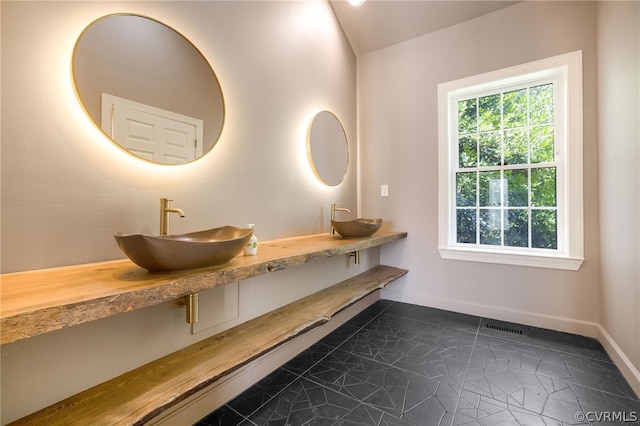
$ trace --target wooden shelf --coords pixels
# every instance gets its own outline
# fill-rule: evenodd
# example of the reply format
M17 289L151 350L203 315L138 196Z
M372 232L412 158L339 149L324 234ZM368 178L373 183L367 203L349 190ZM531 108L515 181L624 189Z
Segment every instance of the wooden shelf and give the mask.
M407 270L386 266L377 266L361 274L254 319L138 368L94 387L17 421L13 425L135 425L143 424L164 411L260 356L303 333L328 321L339 312L405 274Z
M297 237L261 242L257 256L238 256L225 265L177 273L152 274L132 263L129 259L7 274L1 275L0 304L0 343L5 344L44 333L176 299L182 296L260 275L339 255L382 245L406 237L406 232L390 232L380 231L369 238L345 239L326 234Z

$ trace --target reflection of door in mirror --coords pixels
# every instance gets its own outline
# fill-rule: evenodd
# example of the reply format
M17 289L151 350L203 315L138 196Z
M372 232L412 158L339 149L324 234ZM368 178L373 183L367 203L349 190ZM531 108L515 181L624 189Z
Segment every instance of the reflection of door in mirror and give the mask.
M126 150L149 161L166 164L184 164L202 156L203 121L201 120L117 97L103 93L101 107L101 126L103 131Z

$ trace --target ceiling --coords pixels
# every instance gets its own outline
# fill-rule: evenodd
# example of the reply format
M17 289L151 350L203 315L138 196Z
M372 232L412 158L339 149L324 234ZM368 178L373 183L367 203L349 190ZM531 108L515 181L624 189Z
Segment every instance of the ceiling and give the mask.
M360 55L454 25L517 3L517 1L459 0L368 0L362 5L358 7L353 7L345 0L329 0L339 21L356 54Z

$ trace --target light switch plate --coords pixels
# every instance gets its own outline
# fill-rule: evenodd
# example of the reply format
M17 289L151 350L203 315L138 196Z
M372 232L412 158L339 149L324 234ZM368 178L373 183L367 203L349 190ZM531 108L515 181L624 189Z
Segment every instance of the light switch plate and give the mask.
M382 184L380 190L380 195L383 197L387 197L389 194L388 189L388 185L386 184Z

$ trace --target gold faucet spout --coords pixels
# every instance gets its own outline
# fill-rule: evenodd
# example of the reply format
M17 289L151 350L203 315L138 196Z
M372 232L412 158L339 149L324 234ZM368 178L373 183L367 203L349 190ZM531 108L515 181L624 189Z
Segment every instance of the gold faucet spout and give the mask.
M168 217L169 213L175 213L179 215L180 218L185 217L185 213L182 209L171 207L169 207L169 203L174 200L166 198L160 198L160 235L168 235L168 226L169 222Z
M176 208L169 208L165 209L166 214L167 213L176 213L181 217L185 217L185 215L182 209Z

